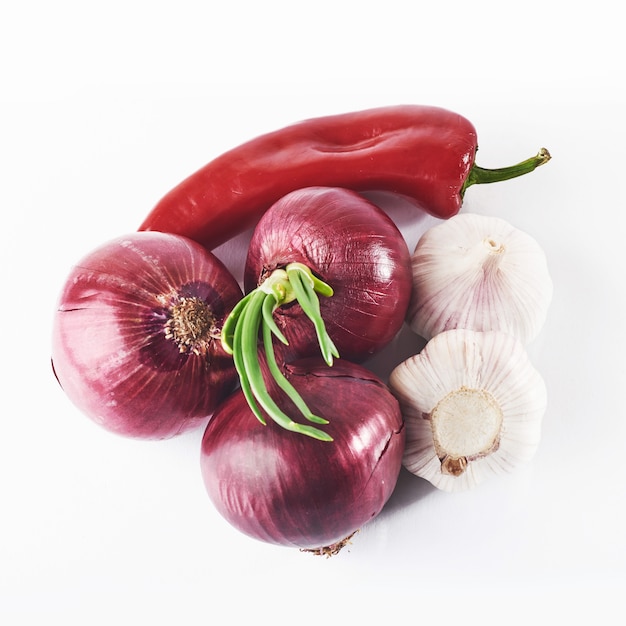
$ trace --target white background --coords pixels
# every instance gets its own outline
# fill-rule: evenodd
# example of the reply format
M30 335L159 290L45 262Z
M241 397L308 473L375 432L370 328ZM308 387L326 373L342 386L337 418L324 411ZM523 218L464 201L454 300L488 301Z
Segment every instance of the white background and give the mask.
M391 623L393 619L446 624L479 618L485 623L564 623L576 616L590 624L625 616L626 566L626 484L624 211L626 142L623 34L616 3L486 2L440 3L318 1L309 5L273 2L46 2L5 3L0 14L0 145L2 385L0 447L0 624L14 625L35 623L94 624L323 623ZM326 559L250 540L225 524L207 501L199 472L199 431L159 444L126 440L101 430L74 409L52 378L49 361L51 321L58 293L71 264L102 241L135 229L161 195L212 157L254 136L307 117L397 103L425 103L448 107L471 119L479 132L479 164L493 168L521 161L546 145L553 161L523 179L469 189L463 210L499 216L533 235L545 248L556 288L548 322L528 351L548 385L549 399L540 449L530 465L463 495L443 494L405 472L387 508L338 556ZM432 220L395 201L385 206L399 222L411 248ZM412 348L405 337L371 365L381 371ZM237 273L245 237L219 251Z

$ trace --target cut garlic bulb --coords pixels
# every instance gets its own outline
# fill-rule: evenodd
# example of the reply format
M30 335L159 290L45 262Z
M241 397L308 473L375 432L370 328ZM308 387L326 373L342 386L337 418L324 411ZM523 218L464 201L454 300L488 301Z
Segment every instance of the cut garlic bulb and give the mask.
M531 363L524 347L515 337L499 331L476 331L457 329L439 334L429 341L421 352L398 365L391 373L389 381L390 388L400 403L406 425L406 443L403 464L411 472L429 481L438 488L447 491L461 491L474 487L490 475L508 472L531 459L539 445L541 425L547 402L546 388L542 377Z
M536 337L544 324L553 289L545 254L535 239L499 218L466 213L454 217L429 229L419 240L412 257L413 288L407 321L413 331L427 340L443 331L458 328L465 328L478 331L499 330L512 334L526 344Z

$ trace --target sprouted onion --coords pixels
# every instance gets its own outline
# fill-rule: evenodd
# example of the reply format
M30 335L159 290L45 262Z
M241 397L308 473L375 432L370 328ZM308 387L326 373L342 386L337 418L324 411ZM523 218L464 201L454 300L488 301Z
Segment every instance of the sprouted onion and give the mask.
M239 374L242 388L253 412L262 423L268 415L289 430L326 440L331 438L321 428L301 423L284 414L266 391L260 364L264 357L257 348L259 333L270 375L293 401L306 420L319 424L327 423L309 409L281 373L281 366L295 359L322 354L328 367L338 357L359 363L386 346L402 327L410 298L411 284L410 254L402 235L395 224L379 207L352 191L337 188L311 187L290 193L272 206L258 223L252 236L247 256L244 277L247 294L226 322L222 338L225 349L232 354Z

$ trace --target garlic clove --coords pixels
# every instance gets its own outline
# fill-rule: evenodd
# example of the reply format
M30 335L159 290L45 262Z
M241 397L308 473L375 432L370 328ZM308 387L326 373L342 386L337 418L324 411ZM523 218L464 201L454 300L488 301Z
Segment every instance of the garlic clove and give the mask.
M478 331L499 330L512 334L526 344L536 337L544 324L553 292L553 285L549 272L545 253L534 238L499 218L466 213L457 215L425 232L418 242L412 256L413 286L407 321L413 331L427 340L443 331L458 328L465 328Z
M506 473L531 459L539 445L542 419L547 406L547 393L543 378L531 363L523 344L516 338L500 331L478 331L455 329L438 334L430 340L422 351L399 364L390 374L389 385L400 404L406 423L406 444L403 463L407 469L445 491L459 491L473 488L490 475Z

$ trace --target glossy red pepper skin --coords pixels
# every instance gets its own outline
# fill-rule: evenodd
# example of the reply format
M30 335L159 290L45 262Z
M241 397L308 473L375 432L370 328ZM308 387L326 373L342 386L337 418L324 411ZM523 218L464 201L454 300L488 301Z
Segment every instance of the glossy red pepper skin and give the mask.
M212 249L254 225L269 207L289 192L311 186L343 187L357 191L386 191L404 196L433 216L444 219L455 215L461 207L463 187L473 167L477 146L477 134L473 125L459 114L437 107L413 105L400 105L310 119L258 137L219 156L183 181L160 200L141 225L139 230L156 230L184 235Z

